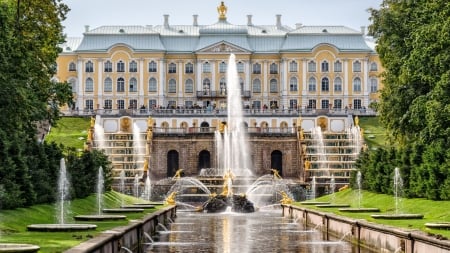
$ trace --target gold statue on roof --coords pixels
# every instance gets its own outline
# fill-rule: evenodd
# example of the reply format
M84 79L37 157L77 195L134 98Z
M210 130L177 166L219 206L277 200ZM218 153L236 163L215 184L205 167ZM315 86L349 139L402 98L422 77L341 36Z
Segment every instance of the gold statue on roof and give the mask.
M223 19L222 20L226 19L226 17L227 7L225 6L223 1L222 1L220 6L217 7L217 10L219 14L219 19Z

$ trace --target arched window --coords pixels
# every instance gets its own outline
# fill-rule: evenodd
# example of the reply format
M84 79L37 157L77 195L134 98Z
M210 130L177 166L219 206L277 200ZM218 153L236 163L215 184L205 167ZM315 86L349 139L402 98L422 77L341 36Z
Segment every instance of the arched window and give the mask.
M278 74L278 64L274 63L273 62L270 66L270 74Z
M170 79L168 85L168 93L176 93L177 89L176 80L174 79Z
M157 72L157 63L155 61L151 61L150 63L149 61L148 71L151 72Z
M376 62L372 62L370 65L370 71L377 71L378 70L378 66Z
M137 79L133 77L133 78L130 79L129 84L129 91L132 92L137 92Z
M85 65L85 72L93 72L94 68L92 61L87 61Z
M104 72L112 72L112 62L108 60L104 63Z
M298 85L297 78L295 77L291 77L290 80L290 91L298 91Z
M104 80L104 92L112 92L112 79L108 77Z
M93 92L94 88L94 86L93 79L89 77L89 78L86 79L85 86L85 92Z
M120 60L117 64L117 72L125 72L125 64L124 62Z
M261 83L260 79L254 79L253 82L252 89L253 93L261 93Z
M157 90L157 81L156 79L152 77L152 78L149 79L149 83L148 90L150 92L156 92Z
M170 63L168 69L168 73L176 73L176 64L174 63Z
M222 95L226 95L227 93L227 89L226 84L227 86L225 78L221 78L220 81L220 87L219 94Z
M337 92L341 92L342 90L342 79L340 77L336 77L334 80L334 91Z
M361 72L361 62L359 61L354 61L353 64L353 72Z
M315 61L312 61L308 62L308 72L316 72L316 63Z
M210 86L211 84L209 79L207 78L203 80L203 95L209 95L210 90Z
M211 71L211 66L209 62L205 62L205 64L204 62L202 66L203 72L204 73L210 73Z
M271 79L270 82L270 92L273 93L279 92L278 91L278 87L277 80L275 79Z
M125 83L124 78L121 77L117 79L117 92L124 92L125 90Z
M244 73L244 63L240 62L238 62L237 65L237 69L238 73Z
M361 92L361 79L359 77L355 77L357 78L354 78L353 83L353 91L356 92Z
M77 80L74 78L73 78L68 81L68 82L72 92L75 93L77 92Z
M283 168L282 167L282 163L283 159L282 152L278 150L276 150L271 153L271 168L277 170L277 173L281 176L282 176L282 172Z
M329 90L329 79L327 77L323 77L325 78L322 78L321 85L321 91L326 92L330 91Z
M342 72L342 64L339 60L335 62L334 65L334 72Z
M310 77L308 83L308 91L311 92L315 92L316 90L316 79L314 77Z
M134 60L130 62L129 67L129 72L137 72L137 65L136 60L135 62Z
M187 74L193 73L193 69L194 65L191 63L187 63L185 66L185 73L189 73Z
M193 80L191 79L187 79L185 82L185 93L193 93Z
M252 73L255 74L261 74L261 64L257 63L253 64L253 69Z
M175 173L179 168L179 153L175 150L170 150L167 155L167 177L171 178L172 177L176 174Z
M371 93L375 93L378 92L378 80L375 78L371 78L370 81L370 91Z
M327 61L323 61L321 64L321 71L324 72L329 72L329 63Z
M225 73L227 70L227 64L225 62L221 62L219 65L219 72L221 73Z
M296 69L298 69L298 65L296 61L291 61L289 64L289 71L291 72L295 72L299 71Z
M69 71L76 71L76 64L73 62L72 61L69 65Z
M206 150L202 150L199 154L198 165L198 170L200 171L202 169L209 168L211 167L211 163L210 152Z

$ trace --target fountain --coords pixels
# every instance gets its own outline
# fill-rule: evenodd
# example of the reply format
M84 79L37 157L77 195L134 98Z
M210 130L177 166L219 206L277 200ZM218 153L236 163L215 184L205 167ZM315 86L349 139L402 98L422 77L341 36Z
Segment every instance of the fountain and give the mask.
M361 206L362 200L362 175L360 171L359 172L358 170L356 179L357 189L356 194L357 192L357 201L358 203L356 208L343 208L339 209L339 211L344 212L378 212L380 211L379 208L364 208Z
M424 215L422 214L402 213L400 209L400 204L402 196L402 190L403 184L401 176L400 170L397 166L394 171L394 191L395 209L395 213L393 214L377 214L371 215L372 218L379 219L422 219Z
M316 195L316 177L314 176L313 175L312 180L310 187L311 187L310 192L310 196L308 201L304 201L300 203L303 205L327 205L331 203L329 202L311 201L311 199L315 199Z
M122 215L108 215L102 214L103 193L104 189L104 181L103 170L101 166L100 166L98 171L97 186L97 205L98 213L95 215L78 215L74 217L75 220L84 221L94 220L98 221L113 220L122 220L126 219L126 216Z
M336 187L334 175L331 175L330 185L328 189L328 194L332 196L330 196L330 202L332 203L324 204L316 204L317 207L324 208L344 208L351 206L348 204L338 204L334 203L335 199L335 187Z
M66 223L66 213L69 212L68 208L70 193L70 184L68 180L65 162L64 157L60 161L60 170L58 182L58 190L57 213L57 217L58 223L54 224L36 224L28 225L27 228L30 231L46 231L51 232L70 231L87 230L94 229L98 226L89 224L82 224Z

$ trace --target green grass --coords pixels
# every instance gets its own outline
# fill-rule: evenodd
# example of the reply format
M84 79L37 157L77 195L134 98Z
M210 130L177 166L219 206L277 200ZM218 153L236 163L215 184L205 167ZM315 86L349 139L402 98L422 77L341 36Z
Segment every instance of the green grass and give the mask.
M51 128L50 133L47 135L45 140L48 142L54 142L60 144L62 144L67 147L73 147L77 149L83 149L87 136L87 131L90 126L90 117L64 117L57 121L57 126Z
M360 126L363 130L365 143L371 148L375 148L380 147L387 146L388 142L387 135L388 137L386 130L379 121L379 117L360 117L359 120L359 124Z
M51 253L62 252L87 240L89 236L95 236L103 231L128 224L130 220L134 220L142 218L147 214L153 212L159 208L158 206L154 209L147 209L142 213L126 213L127 219L121 221L83 222L77 221L76 223L80 223L97 224L96 230L73 232L43 232L27 231L27 225L34 224L49 224L56 223L55 212L55 205L37 205L29 208L21 208L13 210L0 210L0 242L5 243L22 243L38 245L41 247L40 253ZM68 219L67 223L74 223L73 216L78 215L97 214L96 199L95 194L83 199L79 199L75 200L70 203L70 209L72 213ZM130 196L125 195L115 192L109 192L104 195L103 202L105 208L116 208L120 206L123 200L125 205L143 201Z
M430 229L425 226L425 223L438 222L450 222L450 201L434 201L423 199L412 199L400 198L399 213L408 213L423 214L425 218L414 220L389 220L375 219L370 216L373 213L353 213L341 212L336 208L320 208L313 206L305 206L305 207L322 211L323 212L329 212L343 216L358 219L363 219L375 223L388 225L408 229L414 229L423 231L432 234L440 234L450 239L450 230L446 230ZM380 208L380 213L391 214L395 214L395 198L390 195L371 193L373 192L362 191L362 198L361 207L368 208ZM338 204L349 204L353 207L358 207L357 195L357 191L349 189L340 192L336 192L334 198L330 194L316 199L318 201L332 202ZM296 204L301 206L300 202Z

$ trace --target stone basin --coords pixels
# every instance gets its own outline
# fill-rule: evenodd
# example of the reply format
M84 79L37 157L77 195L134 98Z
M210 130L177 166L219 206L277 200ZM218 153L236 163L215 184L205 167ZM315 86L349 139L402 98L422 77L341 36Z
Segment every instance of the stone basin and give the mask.
M440 229L450 229L450 222L431 222L429 223L425 223L425 226L429 228Z
M155 206L154 205L146 204L132 204L134 205L129 205L121 206L121 208L130 209L137 209L135 208L142 209L148 209L155 208Z
M305 205L324 205L331 204L330 202L326 202L310 201L303 201L305 202L300 202L300 204Z
M27 228L29 231L33 231L52 232L57 232L76 231L93 230L97 227L96 225L88 224L31 224L33 225L28 225Z
M380 209L378 208L341 208L337 210L340 210L338 211L345 212L357 213L364 212L380 212Z
M40 249L40 247L36 245L26 244L7 243L0 243L0 252L30 252L30 253L34 252L38 252Z
M115 208L113 209L103 209L102 212L107 213L131 213L142 212L145 210L141 208Z
M375 219L389 219L393 220L404 219L422 219L424 215L422 214L375 214L370 216Z
M333 208L348 207L351 205L347 204L320 204L316 205L316 207L323 208Z
M127 216L123 215L78 215L74 217L75 220L82 221L104 221L119 220L123 220L127 218Z

